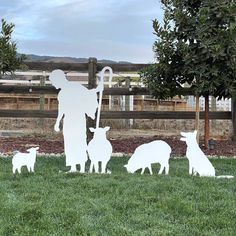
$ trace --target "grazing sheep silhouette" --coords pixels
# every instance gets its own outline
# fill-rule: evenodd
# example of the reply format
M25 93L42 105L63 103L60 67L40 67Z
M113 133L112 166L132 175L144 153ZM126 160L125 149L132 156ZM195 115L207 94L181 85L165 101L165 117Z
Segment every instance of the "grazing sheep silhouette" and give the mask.
M165 142L161 140L157 140L149 143L143 144L136 148L136 149L134 153L129 160L127 165L124 165L129 173L133 173L137 170L141 168L142 168L141 174L143 174L146 167L147 168L149 169L151 175L153 174L151 164L156 163L160 163L161 166L158 174L162 174L165 168L165 174L167 175L169 172L169 161L171 150L170 146Z
M39 147L34 147L36 148L31 148L26 151L29 153L26 153L16 152L13 157L12 162L13 167L12 170L14 174L15 174L17 170L19 174L20 172L21 174L21 167L26 165L29 172L34 172L34 167L36 159L37 149L38 151Z
M181 141L185 141L187 145L187 147L186 156L189 161L189 174L191 175L193 174L194 176L198 174L202 177L204 176L207 177L215 177L215 169L214 167L206 156L200 148L196 140L197 130L193 131L195 132L181 132L182 137L180 139ZM232 178L235 176L227 175L222 175L220 176L216 176L216 178Z
M108 139L106 137L106 132L111 128L107 126L108 127L102 128L90 128L90 131L94 133L94 135L93 139L89 142L87 150L88 152L89 158L91 161L90 168L89 172L92 173L93 171L93 166L95 169L95 173L99 173L99 162L101 162L101 173L105 173L106 171L106 166L111 157L112 151L112 146Z

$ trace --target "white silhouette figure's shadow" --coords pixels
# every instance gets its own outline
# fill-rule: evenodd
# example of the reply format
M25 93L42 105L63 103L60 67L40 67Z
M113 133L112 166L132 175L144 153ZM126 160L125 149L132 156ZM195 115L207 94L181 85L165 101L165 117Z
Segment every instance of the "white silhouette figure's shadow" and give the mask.
M54 130L58 132L60 129L60 122L63 117L63 127L64 145L64 149L66 157L66 166L71 166L70 172L77 172L76 165L80 163L80 172L84 174L85 168L85 164L87 160L87 145L86 122L86 115L94 119L95 117L96 110L98 106L97 97L97 92L103 90L103 85L99 84L97 88L89 90L77 82L72 82L67 80L65 75L62 70L55 70L50 74L49 78L52 83L57 89L61 89L58 95L58 115L54 126Z
M136 148L135 151L131 157L128 162L129 163L123 166L128 169L126 170L130 173L133 173L139 169L142 169L141 174L143 174L146 168L150 169L149 170L151 175L153 174L151 165L155 163L160 163L161 166L158 174L162 174L165 168L165 174L167 175L169 172L169 160L171 151L171 147L165 142L161 140L156 140L149 143L143 144Z

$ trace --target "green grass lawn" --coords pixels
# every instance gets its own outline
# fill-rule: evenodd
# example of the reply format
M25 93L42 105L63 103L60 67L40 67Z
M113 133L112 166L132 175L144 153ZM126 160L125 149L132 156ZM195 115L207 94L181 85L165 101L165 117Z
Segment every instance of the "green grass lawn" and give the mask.
M188 163L186 159L178 160L170 159L170 176L157 176L158 165L153 165L154 175L150 176L148 172L141 176L140 172L135 174L128 174L122 166L127 163L128 157L113 157L109 163L109 168L113 173L109 175L87 174L67 174L63 172L59 173L59 170L65 171L64 158L38 157L35 174L30 174L24 169L22 174L14 176L11 172L11 158L0 158L0 235L66 235L178 235L236 235L236 179L221 179L192 177L188 176ZM212 161L218 175L228 174L236 176L236 159L216 159Z

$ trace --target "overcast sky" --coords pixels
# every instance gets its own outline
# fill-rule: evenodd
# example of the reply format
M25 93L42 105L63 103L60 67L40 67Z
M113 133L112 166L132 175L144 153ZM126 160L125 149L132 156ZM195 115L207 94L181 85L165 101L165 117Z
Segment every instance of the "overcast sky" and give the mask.
M14 38L18 43L18 52L22 53L55 56L90 57L96 57L99 59L108 59L118 61L128 61L136 63L149 63L154 61L154 55L152 48L155 38L152 27L152 20L155 19L161 20L163 15L159 0L40 0L0 0L0 17L15 24Z

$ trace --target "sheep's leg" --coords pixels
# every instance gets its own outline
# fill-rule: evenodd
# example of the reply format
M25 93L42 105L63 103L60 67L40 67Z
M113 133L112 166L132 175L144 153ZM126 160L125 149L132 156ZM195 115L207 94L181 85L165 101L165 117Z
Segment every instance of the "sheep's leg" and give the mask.
M17 168L19 175L21 172L21 167L20 167L18 168Z
M143 175L145 170L145 167L143 167L141 173L141 175Z
M83 163L80 163L80 173L85 173L85 162L81 162Z
M162 163L159 171L158 174L162 174L162 173L164 169L164 165Z
M192 175L193 171L193 168L191 164L189 162L189 175Z
M149 169L151 175L153 175L151 164L148 166L148 170Z
M33 172L33 167L31 166L27 166L28 172Z
M89 173L93 173L93 170L94 164L91 160L90 166Z
M94 162L95 173L99 173L99 162Z
M106 173L106 168L107 162L101 162L101 173Z
M17 169L16 167L15 169L14 165L12 169L13 173L14 174L15 174Z
M193 167L192 171L193 169L193 176L196 176L197 174L197 172Z
M71 165L71 168L69 172L76 172L77 171L76 166L77 165Z
M168 162L165 166L165 174L168 175L169 173L169 166Z

